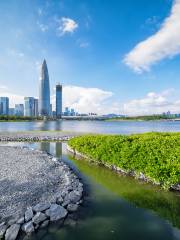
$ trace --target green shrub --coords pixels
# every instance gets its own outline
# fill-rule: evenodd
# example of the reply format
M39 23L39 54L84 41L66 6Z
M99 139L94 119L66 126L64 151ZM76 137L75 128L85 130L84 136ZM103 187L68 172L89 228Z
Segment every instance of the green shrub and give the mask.
M161 184L164 188L168 189L172 185L180 182L180 133L156 133L152 132L154 133L149 133L132 135L128 136L120 135L88 135L84 136L76 137L70 140L68 144L73 148L82 153L86 155L90 158L99 163L104 163L115 165L127 171L134 170L138 175L141 171L147 177L153 181Z

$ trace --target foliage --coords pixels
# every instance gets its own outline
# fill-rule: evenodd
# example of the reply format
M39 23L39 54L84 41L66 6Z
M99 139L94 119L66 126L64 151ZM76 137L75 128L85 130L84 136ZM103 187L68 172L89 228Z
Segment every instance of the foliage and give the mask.
M23 116L19 116L11 115L13 116L7 115L0 115L0 121L27 121L38 120L42 120L42 118L40 117L33 117Z
M174 115L170 114L172 115L156 115L138 116L130 117L126 116L122 117L116 117L106 120L109 121L121 121L126 120L139 121L137 120L145 121L160 120L176 119L177 118L175 114Z
M68 142L71 147L84 154L98 163L115 165L126 171L134 170L138 174L142 173L154 182L160 183L164 188L168 189L172 185L180 182L180 133L147 133L143 134L139 134L127 136L123 135L90 135L75 137Z

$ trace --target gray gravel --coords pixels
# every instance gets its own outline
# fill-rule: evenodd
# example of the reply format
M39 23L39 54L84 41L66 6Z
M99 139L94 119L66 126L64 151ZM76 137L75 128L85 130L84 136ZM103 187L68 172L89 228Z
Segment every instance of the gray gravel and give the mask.
M0 146L0 217L1 223L3 218L15 213L19 213L24 212L27 207L34 205L40 202L53 202L55 194L59 191L62 182L62 188L63 186L63 174L62 167L51 159L47 154L39 151L34 151L27 149L16 147Z
M28 132L0 132L0 141L4 142L15 141L29 141L27 142L36 141L66 141L70 139L71 137L86 134L84 133L70 132L52 131L30 131Z

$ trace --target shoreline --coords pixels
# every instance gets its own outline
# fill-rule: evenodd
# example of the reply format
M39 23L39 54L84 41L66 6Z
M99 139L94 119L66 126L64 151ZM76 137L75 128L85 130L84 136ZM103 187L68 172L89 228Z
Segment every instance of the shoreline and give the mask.
M43 151L33 150L26 147L1 147L3 150L1 161L1 181L7 180L7 183L1 186L0 193L0 203L1 207L0 214L1 215L0 222L0 239L10 240L15 240L20 234L31 234L42 228L46 227L51 223L60 221L62 223L78 210L83 201L82 199L84 190L83 185L79 178L67 164L52 156ZM14 158L14 162L12 165L12 159L9 159L9 150L13 150L13 156L17 153L17 157ZM9 186L9 181L14 181L14 183ZM8 183L9 188L5 187ZM30 157L31 162L28 161ZM37 162L38 168L36 165Z
M67 150L68 150L70 154L72 154L74 158L79 159L84 159L90 162L92 162L98 165L104 166L105 167L113 171L114 171L119 174L127 176L130 176L140 181L143 181L149 183L153 185L161 186L161 184L157 182L153 181L153 180L146 176L142 173L138 174L134 171L131 170L127 171L124 170L114 165L108 164L101 164L92 159L86 155L79 152L75 149L71 148L67 143ZM176 184L170 187L169 191L171 191L180 192L180 184Z

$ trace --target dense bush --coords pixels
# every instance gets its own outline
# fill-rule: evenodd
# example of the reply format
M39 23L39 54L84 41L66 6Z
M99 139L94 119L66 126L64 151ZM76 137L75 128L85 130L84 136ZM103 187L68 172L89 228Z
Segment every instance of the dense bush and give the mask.
M127 171L134 170L138 175L141 171L144 175L153 181L160 183L164 188L168 188L172 185L180 182L180 133L147 133L145 134L140 134L127 136L121 135L89 135L77 137L74 138L69 141L69 145L73 148L82 153L85 154L93 160L103 164L107 163L110 164L115 165Z

